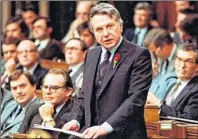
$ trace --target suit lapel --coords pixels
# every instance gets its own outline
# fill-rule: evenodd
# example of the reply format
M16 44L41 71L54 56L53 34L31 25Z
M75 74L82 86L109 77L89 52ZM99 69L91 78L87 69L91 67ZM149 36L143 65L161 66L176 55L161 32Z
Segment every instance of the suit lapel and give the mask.
M90 57L92 58L89 60L93 61L91 63L93 64L87 66L92 66L88 68L87 69L86 73L90 74L86 76L90 77L86 79L88 80L84 82L89 83L89 85L86 85L89 91L85 92L87 97L86 97L89 102L88 104L90 105L92 96L92 92L94 92L93 90L95 82L95 78L97 70L98 64L99 64L100 56L102 50L101 47L96 48L95 50Z
M196 76L195 78L191 80L181 92L178 96L173 102L172 107L177 107L175 106L179 104L179 103L182 99L184 97L189 94L190 94L191 90L195 85L194 81L196 80Z
M83 69L84 64L83 63L80 67L72 77L71 77L73 82L75 82L76 79L82 71Z
M120 60L119 60L117 65L116 65L114 69L113 67L113 63L114 57L112 60L110 65L104 78L103 81L100 93L99 92L98 99L100 96L104 91L106 87L110 80L116 72L118 68L123 61L127 56L128 52L127 54L128 50L127 52L128 48L126 43L125 45L125 41L123 37L123 41L116 52L115 52L114 56L117 52L118 53L120 54Z

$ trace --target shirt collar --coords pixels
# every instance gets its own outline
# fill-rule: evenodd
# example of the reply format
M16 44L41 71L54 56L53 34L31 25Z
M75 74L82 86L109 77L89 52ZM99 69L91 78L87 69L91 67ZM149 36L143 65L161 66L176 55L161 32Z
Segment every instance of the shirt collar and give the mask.
M63 104L62 104L55 108L56 114L55 113L56 117L60 111L65 104L64 102Z
M38 49L44 49L46 47L50 40L50 38L46 38L48 39L42 40L41 41L37 39L36 41L35 39L35 45L38 46L39 45Z
M82 62L78 64L73 66L71 66L68 68L72 70L72 72L70 74L70 76L73 76L78 69L83 65L83 62Z
M26 67L22 68L25 70L23 71L27 71L32 75L33 75L36 68L38 64L38 63L37 61L35 65L34 63L34 66L29 70L28 71Z

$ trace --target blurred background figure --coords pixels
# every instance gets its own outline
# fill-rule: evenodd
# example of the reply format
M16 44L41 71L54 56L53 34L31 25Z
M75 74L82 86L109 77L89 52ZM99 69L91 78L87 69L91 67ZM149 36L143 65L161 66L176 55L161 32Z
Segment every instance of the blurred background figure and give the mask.
M73 37L79 37L79 35L77 31L77 27L85 21L89 20L88 19L88 16L90 9L97 3L93 1L79 1L76 8L76 14L75 12L76 18L71 24L67 33L63 39L62 38L62 42L66 42L68 40Z

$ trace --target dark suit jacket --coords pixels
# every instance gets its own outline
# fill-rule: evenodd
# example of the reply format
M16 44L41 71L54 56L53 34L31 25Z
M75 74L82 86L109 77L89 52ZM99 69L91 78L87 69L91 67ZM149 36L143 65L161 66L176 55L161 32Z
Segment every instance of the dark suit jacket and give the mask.
M63 52L62 52L60 43L56 40L55 39L51 39L49 43L48 43L46 47L39 52L41 60L42 59L47 59L51 60L55 58L57 59L61 59L64 60L65 58Z
M128 138L146 138L146 134L144 118L144 106L146 101L148 90L150 86L152 77L151 58L148 50L128 42L124 37L122 43L116 51L121 56L115 68L113 68L113 59L104 79L101 88L99 95L96 99L98 105L99 115L98 123L102 125L105 121L113 127L114 131L107 136L110 138ZM84 108L84 117L73 117L78 121L79 121L82 127L86 128L92 126L91 123L92 114L91 111L91 102L92 94L96 92L93 90L97 68L98 63L99 64L101 52L101 47L97 47L88 51L85 63L84 72L83 83L82 90L80 95L77 99Z
M196 120L198 120L198 85L198 76L195 76L186 86L174 101L172 105L170 106L166 105L166 104L161 106L161 110L160 115L163 116L169 116L181 118ZM170 92L170 91L172 87L171 86L168 92ZM166 97L168 94L167 92Z
M34 105L31 110L29 110L25 116L24 120L22 122L22 124L21 124L19 129L18 132L23 133L25 133L35 125L33 124L42 124L43 121L39 113L39 107L42 105ZM60 111L55 118L56 125L55 126L55 127L60 128L62 128L65 123L71 120L72 120L73 115L77 115L76 113L72 111L73 104L77 102L75 102L70 100L69 99L61 109ZM77 103L76 105L78 105Z
M34 71L33 76L33 78L36 82L36 89L40 89L41 83L42 85L42 80L46 74L47 73L47 69L42 68L40 65L39 63ZM19 69L23 69L23 66L19 66L18 70Z
M127 40L131 42L132 41L134 36L135 36L135 28L129 28L124 31L124 35L123 35ZM146 33L144 37L144 39L146 35L153 27L151 25L149 25ZM143 43L143 40L142 41Z

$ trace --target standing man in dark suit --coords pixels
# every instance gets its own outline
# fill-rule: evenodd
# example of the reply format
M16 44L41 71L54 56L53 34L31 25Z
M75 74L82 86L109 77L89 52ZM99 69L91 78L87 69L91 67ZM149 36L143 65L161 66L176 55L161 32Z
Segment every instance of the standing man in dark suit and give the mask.
M66 62L69 66L69 74L72 80L74 87L73 97L74 96L79 95L79 90L80 90L82 86L83 74L84 61L87 50L87 48L84 42L78 38L71 38L66 42L65 49L65 56Z
M52 22L46 17L38 17L33 23L33 36L35 40L35 44L38 48L37 47L40 57L40 58L45 59L53 60L53 59L57 60L58 59L64 59L64 55L62 51L60 42L54 39L52 39L53 27Z
M152 18L152 9L150 4L146 2L141 2L137 4L134 10L134 15L133 20L135 27L136 28L130 28L125 30L124 34L124 38L125 36L127 40L139 45L142 45L143 42L145 37L149 30L151 30L153 28L150 24L150 22Z
M125 138L129 139L136 138L146 138L146 132L144 118L144 106L149 88L151 83L152 75L152 67L150 54L148 50L131 43L122 37L123 22L117 9L109 4L101 3L92 8L89 15L89 28L94 34L101 47L97 47L88 51L85 62L83 82L81 96L77 98L84 108L84 116L73 117L73 120L65 124L64 129L77 131L79 127L86 138L95 138L105 136L105 138L112 138L121 139Z
M19 63L22 65L18 67L18 69L22 69L24 71L29 71L32 76L33 74L33 77L36 82L36 88L39 89L40 89L41 82L43 78L47 72L47 70L41 67L40 63L39 62L39 54L35 45L31 40L24 40L20 42L17 48L18 57Z
M197 120L198 118L198 102L197 104L198 98L198 75L197 77L198 69L198 46L197 46L193 44L183 44L178 47L176 52L175 61L175 69L177 77L177 83L174 84L167 89L168 90L165 96L164 101L161 101L154 96L153 94L149 94L147 102L149 103L158 105L160 109L160 115L163 116L169 116L188 119Z

